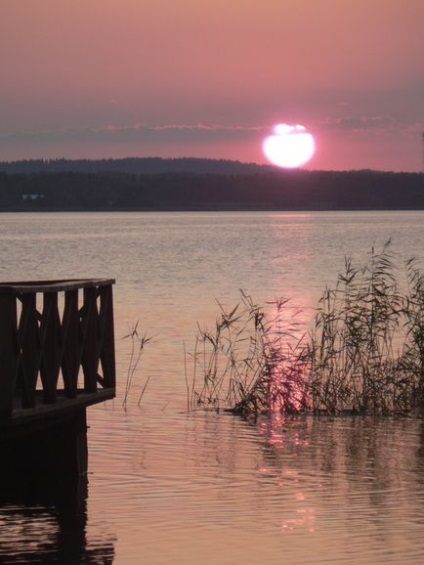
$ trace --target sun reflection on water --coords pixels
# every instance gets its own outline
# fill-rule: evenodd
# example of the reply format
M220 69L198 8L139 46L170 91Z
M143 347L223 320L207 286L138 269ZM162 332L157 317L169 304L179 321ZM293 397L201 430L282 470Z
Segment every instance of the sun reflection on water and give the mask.
M282 299L274 302L269 302L271 324L268 331L268 355L265 369L268 389L267 393L268 397L267 401L268 409L271 414L286 413L297 413L311 408L311 401L307 385L309 378L310 365L308 361L308 350L309 344L305 322L305 314L302 309L292 305L289 300Z

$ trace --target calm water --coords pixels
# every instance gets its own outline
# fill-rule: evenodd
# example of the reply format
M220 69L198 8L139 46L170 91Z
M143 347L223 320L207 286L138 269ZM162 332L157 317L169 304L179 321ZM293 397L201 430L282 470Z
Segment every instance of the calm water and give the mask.
M372 245L393 239L393 248L401 258L424 257L424 212L368 213L179 213L0 215L0 277L1 281L87 277L117 278L114 292L119 398L89 409L89 486L83 483L66 493L26 491L25 485L15 493L5 489L0 498L0 563L227 564L325 564L418 563L424 561L424 427L420 421L309 418L279 419L252 425L232 416L198 412L186 414L184 349L193 347L197 324L212 325L218 312L215 300L229 306L236 305L242 288L260 304L288 296L302 311L302 319L306 326L324 286L333 284L347 254L363 262ZM129 359L130 341L122 339L138 321L139 331L155 338L147 347L136 375L127 411L122 409L122 395ZM140 406L136 402L147 377L151 377Z

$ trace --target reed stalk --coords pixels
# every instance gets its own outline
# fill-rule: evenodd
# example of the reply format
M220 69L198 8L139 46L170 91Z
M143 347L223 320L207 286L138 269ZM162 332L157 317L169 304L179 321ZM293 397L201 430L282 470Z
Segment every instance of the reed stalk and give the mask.
M152 340L152 337L149 337L145 334L140 336L138 332L138 320L128 334L123 337L123 339L130 339L131 343L130 355L127 372L124 395L122 405L125 410L127 407L127 403L133 384L134 378L139 366L146 344ZM138 400L138 406L140 406L143 397L150 379L150 376L148 376L141 390Z

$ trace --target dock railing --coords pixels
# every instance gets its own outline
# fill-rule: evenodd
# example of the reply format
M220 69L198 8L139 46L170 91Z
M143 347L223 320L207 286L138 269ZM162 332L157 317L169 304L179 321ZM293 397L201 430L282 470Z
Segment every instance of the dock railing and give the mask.
M82 405L89 405L115 396L115 357L112 288L114 279L85 279L26 282L0 283L0 418L3 422L10 420L17 414L21 417L47 408L63 408L68 403L75 404L79 399Z

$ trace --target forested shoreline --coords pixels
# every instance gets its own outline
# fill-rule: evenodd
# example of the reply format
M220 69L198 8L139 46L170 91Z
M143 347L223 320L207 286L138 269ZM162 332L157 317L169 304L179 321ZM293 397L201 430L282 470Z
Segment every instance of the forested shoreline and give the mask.
M389 210L424 209L424 175L419 173L399 173L368 171L337 171L276 170L266 166L226 161L202 160L158 160L150 162L159 172L162 161L162 172L137 173L119 170L119 163L126 160L107 161L108 170L95 165L106 161L81 162L91 167L91 171L79 170L75 163L74 170L65 170L64 164L78 162L62 161L63 170L56 170L58 163L49 170L38 170L34 164L43 162L20 162L27 165L19 168L16 163L0 163L0 211L146 211L285 210ZM136 165L141 169L140 163L132 163L133 169Z

